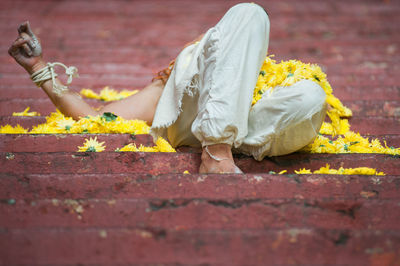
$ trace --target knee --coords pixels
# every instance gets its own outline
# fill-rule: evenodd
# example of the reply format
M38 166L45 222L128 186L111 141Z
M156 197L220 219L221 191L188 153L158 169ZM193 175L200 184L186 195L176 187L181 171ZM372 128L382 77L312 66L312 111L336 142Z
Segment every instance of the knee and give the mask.
M264 15L268 16L268 15L265 9L259 5L254 3L239 3L230 8L231 9L227 12L242 12L248 14L253 14L258 13L261 15L266 16Z
M308 80L302 80L297 83L299 91L301 92L301 107L299 105L298 108L305 108L307 110L311 110L315 108L322 109L325 103L326 99L326 94L322 87L315 82Z
M263 9L260 5L253 3L240 3L230 8L228 12L226 13L228 14L234 18L237 22L248 21L248 25L253 27L254 28L261 28L261 26L266 26L269 32L270 23L268 15L264 8Z

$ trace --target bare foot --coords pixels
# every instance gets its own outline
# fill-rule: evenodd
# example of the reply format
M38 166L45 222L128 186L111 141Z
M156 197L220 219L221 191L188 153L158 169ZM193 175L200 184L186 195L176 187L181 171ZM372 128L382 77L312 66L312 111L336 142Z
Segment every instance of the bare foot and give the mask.
M226 144L216 144L214 145L210 145L203 148L202 156L201 157L202 161L199 169L199 173L243 173L234 163L230 145ZM208 148L208 153L207 151Z

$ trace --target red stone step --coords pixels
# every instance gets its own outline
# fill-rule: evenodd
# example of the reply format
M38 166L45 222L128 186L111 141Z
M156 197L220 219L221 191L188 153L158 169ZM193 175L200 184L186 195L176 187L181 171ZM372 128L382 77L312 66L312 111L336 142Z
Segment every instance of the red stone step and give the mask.
M399 69L395 66L391 66L389 62L393 62L398 61L397 57L386 53L382 53L380 60L377 61L367 57L363 58L358 61L346 61L348 64L344 66L332 64L331 61L335 59L335 56L320 58L315 58L315 56L302 55L302 59L305 62L311 62L316 63L324 67L324 70L328 72L328 75L339 75L346 76L350 74L355 75L375 74L388 75L393 75ZM86 75L94 75L115 74L124 75L147 76L153 73L154 69L150 67L145 67L137 62L113 63L111 59L110 62L103 64L84 63L77 60L70 62L71 58L68 58L69 64L72 64L78 67L80 73ZM23 71L21 67L16 64L9 64L7 61L7 64L0 65L0 73L7 75L17 75L22 78L28 78L28 75ZM279 63L281 55L276 53L275 58ZM162 67L162 60L158 60L158 65L154 65L160 68ZM316 48L309 48L310 51ZM342 56L346 56L346 54L341 54ZM53 53L57 53L56 49Z
M53 173L57 174L72 173L82 174L87 173L112 173L116 174L121 173L145 173L155 175L169 173L183 173L186 169L191 173L196 173L200 164L200 154L196 153L153 153L131 152L75 153L68 152L44 153L38 153L20 152L16 153L0 152L0 173L16 174L27 173L31 173L44 174ZM267 173L271 170L277 172L286 170L290 173L301 168L307 168L312 170L316 170L328 164L335 169L342 167L346 168L363 167L376 167L379 171L383 171L389 175L400 175L400 165L398 156L394 156L379 154L306 154L297 153L289 155L264 159L263 161L259 162L249 157L241 156L235 160L236 164L246 173Z
M392 134L399 134L400 130L400 117L386 117L372 116L370 117L352 117L349 121L352 131L358 132L361 134L373 134L377 135Z
M187 32L181 32L177 30L205 30L215 25L230 6L226 7L208 16L204 10L196 12L186 10L186 14L176 14L180 11L175 8L173 17L167 12L158 13L156 21L147 14L131 9L131 18L117 19L107 16L102 17L91 12L89 14L69 13L60 14L57 20L53 20L49 17L43 18L40 22L31 21L33 28L41 38L43 43L54 43L57 37L59 27L63 25L63 34L76 37L64 40L67 44L84 43L90 40L97 40L100 45L114 41L117 47L123 46L120 40L130 40L140 44L154 36L153 34L157 32L164 37L163 42L175 39L162 30L169 29L175 29L173 37L183 38L191 35ZM370 11L367 17L361 14L344 16L338 12L338 16L315 14L310 11L301 15L301 11L295 16L280 14L272 14L270 18L272 39L284 40L284 37L290 37L294 40L304 36L306 41L313 37L317 43L330 40L333 44L344 40L351 40L355 41L365 39L369 41L387 41L386 36L397 39L395 22L398 17L396 11L392 10L383 14L374 14ZM14 16L9 16L10 24L0 27L5 37L10 38L16 36L16 28L20 22ZM77 22L68 24L64 21L72 18ZM126 27L125 31L119 28L123 22ZM370 19L378 19L382 23L375 23ZM110 25L99 25L98 20ZM270 12L270 6L266 4L265 8ZM53 21L53 26L45 23L49 21ZM315 20L321 22L316 24ZM157 44L161 44L159 39ZM369 47L359 47L364 49ZM351 23L352 27L347 26Z
M110 73L114 76L120 76L123 80L136 81L142 76L149 78L154 73L165 66L179 54L184 43L179 48L169 49L169 52L162 53L153 52L159 49L153 48L148 51L134 51L122 54L116 53L111 50L105 50L101 52L103 56L99 57L98 53L91 55L75 55L71 52L66 54L54 51L53 57L47 57L47 61L57 61L62 62L68 65L73 65L77 67L81 76L73 81L73 86L77 84L87 84L81 81L87 81L84 75L100 75L100 77L106 77L102 81L108 85L112 85L116 84L118 80L110 77ZM383 76L388 80L382 80L376 84L383 86L386 85L397 85L391 80L396 79L393 73L397 68L391 69L392 65L397 63L399 58L392 55L371 55L367 57L362 54L358 56L345 53L322 53L313 46L305 47L301 50L296 47L289 47L286 51L281 48L279 43L275 49L272 44L269 54L274 54L277 61L286 60L297 59L307 63L315 63L320 65L327 69L328 79L331 80L336 75L343 79L344 76L350 76L352 79L361 78L357 76L369 73L378 77ZM3 86L11 86L16 83L27 84L30 82L28 75L24 73L22 69L14 67L15 62L11 62L8 57L4 57L0 56L0 62L13 66L2 79ZM111 72L105 67L94 72L86 65L93 64L94 61L99 65L117 64L126 65L127 63L131 64L142 65L149 70L145 73L133 71ZM349 67L341 71L330 70L329 64L348 64ZM387 66L383 69L373 69L365 68L358 70L364 65L373 64L378 65L383 63ZM375 80L371 79L369 83L366 82L362 85L367 85ZM21 80L14 76L22 76ZM58 73L62 74L61 69ZM352 73L356 73L355 75L351 76ZM129 56L129 61L126 60ZM153 55L148 53L155 53ZM346 83L353 80L346 81Z
M291 57L293 58L287 58L290 53L297 53L297 51L293 51L288 53L270 53L275 55L274 59L279 62L283 59L299 59L306 63L315 63L323 67L323 70L327 72L328 78L336 76L346 80L350 77L355 80L368 78L368 75L374 76L375 80L379 80L380 76L391 76L395 74L398 68L390 65L398 61L398 57L384 54L371 56L370 58L358 58L356 61L354 57L345 60L348 66L338 67L331 63L334 61L340 62L338 56L347 57L347 55L342 53L331 55L326 55L323 59L312 55L302 54L301 58ZM109 56L104 55L101 60L108 60L102 64L94 64L83 59L86 57L79 56L80 60L74 59L74 57L68 56L66 64L72 64L79 68L80 77L75 80L73 84L87 77L114 77L118 76L122 79L127 77L134 78L147 77L166 65L165 59L158 58L156 61L148 62L144 66L141 61L133 60L126 62L116 62L124 55L105 50L100 53L110 53ZM0 68L4 74L3 78L5 82L1 85L27 84L30 82L28 74L14 62L10 61L11 58L5 57L1 59L7 64L8 68ZM146 59L139 51L132 50L131 58ZM65 60L64 55L55 53L59 61L63 59ZM173 59L177 55L174 51L168 59ZM309 50L315 49L310 46ZM147 61L151 58L150 56Z
M15 126L18 124L27 129L32 129L32 127L46 122L46 120L45 116L25 117L2 116L1 116L0 117L0 125L4 125L9 124L13 126Z
M353 116L357 117L362 116L383 116L400 117L400 101L392 100L358 100L354 99L351 101L343 101L343 104L348 107L353 111ZM36 99L11 99L4 100L0 98L0 116L10 116L14 112L18 112L22 111L29 106L31 111L36 111L43 115L46 115L56 110L50 99L46 98ZM90 99L84 99L93 106L96 107L107 104L106 102ZM12 109L9 107L12 106Z
M300 228L329 229L361 229L400 230L400 208L398 201L370 200L315 200L307 201L295 199L266 200L262 199L243 199L217 200L213 198L202 199L180 199L166 200L157 198L148 200L134 199L101 199L79 200L68 199L64 200L18 200L13 204L0 204L0 212L4 215L0 222L0 227L7 230L20 228L26 229L65 228L107 228L144 226L154 228L163 228L193 230L221 229L225 230L240 229L283 229L296 227Z
M348 101L348 102L357 100L376 101L400 101L400 90L397 86L384 87L377 85L373 85L363 86L361 90L359 87L345 85L334 88L334 95L344 102ZM40 89L35 87L33 84L29 83L28 85L14 85L3 87L0 83L0 99L5 100L28 99L26 100L41 99L47 99L46 94ZM142 84L128 87L122 86L110 86L116 90L129 89L141 89L147 82L147 81ZM90 88L97 92L98 92L104 87L98 86ZM81 88L74 85L72 90L79 92Z
M344 78L343 76L330 76L330 82L334 90L334 95L338 97L342 100L371 100L375 99L392 100L397 100L399 96L399 90L397 86L399 82L396 78L392 78L385 80L374 80L370 77L363 79ZM134 77L127 77L119 79L118 77L88 77L74 81L72 89L79 92L81 88L104 88L105 86L109 86L113 88L132 89L139 89L150 83L152 76L149 72L149 76L136 78ZM16 86L14 79L5 77L3 80L4 82L0 91L6 90L10 90ZM45 96L35 89L34 86L29 79L20 83L17 88L32 88L36 90L35 93L39 93L43 97ZM345 90L346 98L342 98L341 92ZM5 95L14 94L13 92L4 92ZM154 72L155 72L161 68L157 67ZM382 95L378 95L378 93L383 93ZM9 96L5 96L5 98L10 98ZM377 95L373 95L376 91ZM29 98L28 94L25 98ZM389 98L391 94L393 98ZM18 93L15 97L18 98ZM22 94L21 97L25 97Z
M370 86L365 87L365 86L360 87L354 86L350 86L344 85L334 89L334 95L342 101L365 100L389 100L400 101L400 88L396 86L391 86L385 87L380 85L369 87Z
M344 105L350 108L353 112L353 116L355 117L368 116L366 117L377 116L381 116L398 117L398 120L400 120L400 101L387 101L373 100L363 101L359 100L355 101L342 101Z
M350 120L351 130L357 132L361 134L382 135L387 134L398 134L400 131L400 121L398 116L388 117L374 116L369 117L352 117ZM45 122L46 121L44 116L32 117L20 117L4 116L0 116L0 125L4 125L9 124L15 126L18 124L25 128L30 129L34 126ZM396 109L391 111L396 112ZM23 111L22 109L17 111Z
M0 134L0 150L6 152L73 152L77 151L77 147L82 145L86 139L97 137L98 142L105 142L106 151L113 151L130 143L134 143L137 145L152 146L154 145L152 137L148 135L112 134L45 134L41 135L31 134ZM371 140L377 138L382 141L386 140L388 146L396 147L400 147L400 135L363 135ZM189 148L187 147L178 147L178 150L185 152L201 152L200 149Z
M378 230L324 230L297 228L252 230L248 229L232 230L167 230L156 228L105 228L99 227L87 229L59 228L40 230L27 230L23 229L5 230L0 231L0 256L6 265L14 264L44 264L51 265L84 264L109 265L124 264L170 264L197 265L201 264L224 265L262 265L267 262L272 265L286 265L294 263L302 265L327 265L331 264L368 265L395 265L400 259L398 252L400 248L400 235L398 231Z
M223 202L232 199L242 200L263 199L273 200L284 199L315 200L313 199L346 200L372 199L381 200L393 200L397 202L400 197L400 176L359 176L353 175L349 176L337 175L299 175L287 174L281 175L259 174L234 175L224 174L203 175L193 174L170 174L154 176L148 173L137 173L132 171L123 173L97 174L74 173L68 174L58 174L4 173L0 174L1 181L0 192L0 199L30 199L34 201L41 199L89 199L94 198L117 199L163 199L167 200L176 198L185 199L207 198Z
M153 140L150 135L110 134L64 134L42 135L30 135L23 134L19 135L9 134L0 134L0 150L8 152L61 152L65 151L70 152L74 152L78 150L77 146L82 146L86 139L97 137L98 142L105 142L106 151L114 151L118 148L121 148L130 143L134 143L137 145L154 146ZM399 143L400 141L400 135L399 137Z

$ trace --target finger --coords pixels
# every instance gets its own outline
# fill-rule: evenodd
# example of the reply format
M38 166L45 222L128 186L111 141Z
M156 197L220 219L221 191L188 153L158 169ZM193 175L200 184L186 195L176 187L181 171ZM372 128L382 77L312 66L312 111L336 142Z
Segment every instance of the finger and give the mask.
M31 29L29 22L28 20L26 23L26 28L25 32L30 36L33 38L37 38L36 37L32 30Z
M18 28L18 33L26 32L29 22L28 21L24 21L26 22L21 23Z
M29 35L24 32L20 33L21 38L27 41L21 45L22 49L25 53L27 56L31 57L33 53L32 50L32 49L29 44L31 41L31 37L30 39Z
M20 34L21 37L28 40L28 45L30 49L31 53L31 55L36 56L37 56L41 55L42 51L40 43L35 35L32 31L30 27L29 22L23 22L25 23L21 24L19 28Z
M13 45L9 48L8 53L13 56L16 52L18 52L22 45L27 43L27 40L21 39L23 38L19 38L12 44Z
M33 49L37 46L36 45L34 41L32 39L27 33L23 32L21 34L20 32L20 37L28 41L27 42L27 43L30 48Z
M20 47L24 44L28 42L28 40L22 38L18 38L12 45L14 47Z
M24 43L26 44L22 44L22 48L24 52L25 52L28 57L31 57L33 53L32 52L31 48L29 47L28 43Z

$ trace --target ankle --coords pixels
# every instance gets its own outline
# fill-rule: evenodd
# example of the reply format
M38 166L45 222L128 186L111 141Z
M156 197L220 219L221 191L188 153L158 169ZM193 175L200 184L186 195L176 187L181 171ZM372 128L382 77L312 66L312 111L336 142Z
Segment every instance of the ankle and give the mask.
M212 145L204 146L203 149L203 153L212 154L212 155L220 158L233 159L231 150L231 146L228 144L214 144Z

